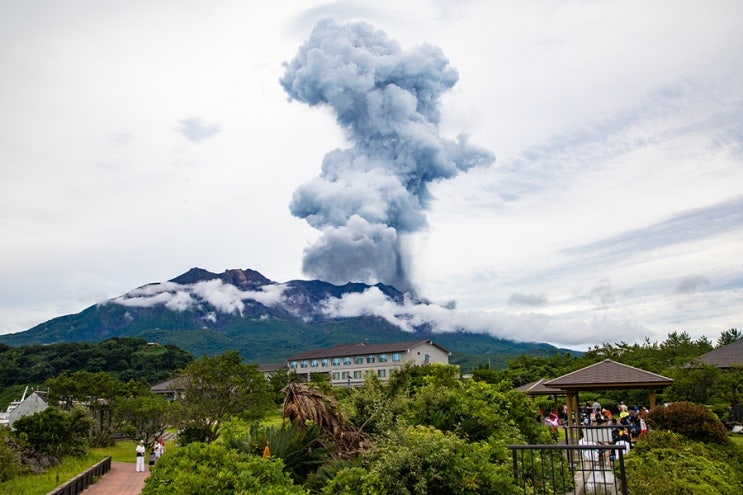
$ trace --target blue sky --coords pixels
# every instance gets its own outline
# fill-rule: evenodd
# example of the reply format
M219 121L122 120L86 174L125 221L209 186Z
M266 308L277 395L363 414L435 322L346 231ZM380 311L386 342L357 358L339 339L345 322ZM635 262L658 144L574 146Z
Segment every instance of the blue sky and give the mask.
M492 154L495 161L431 181L420 228L398 233L408 281L417 294L432 303L423 316L447 329L463 326L505 337L583 348L606 341L662 340L672 330L715 339L724 329L743 326L743 39L738 26L743 7L739 1L452 1L246 2L73 0L68 2L8 0L0 5L0 225L3 233L0 254L0 333L16 332L122 294L146 283L168 280L197 265L217 273L229 268L251 268L278 282L310 278L302 269L304 256L322 243L326 234L289 210L299 191L318 184L324 157L335 149L350 150L359 140L339 126L333 106L292 100L280 81L319 21L330 18L339 26L362 21L381 31L406 54L425 53L421 45L436 47L458 77L439 97L435 133L447 143L463 132L472 146ZM376 309L395 313L374 296L334 306L339 315Z

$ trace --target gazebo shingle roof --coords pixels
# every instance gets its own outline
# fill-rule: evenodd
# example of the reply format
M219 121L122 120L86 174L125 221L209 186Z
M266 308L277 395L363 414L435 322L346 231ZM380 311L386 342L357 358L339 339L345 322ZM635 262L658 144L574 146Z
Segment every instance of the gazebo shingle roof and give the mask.
M743 366L743 339L739 339L734 342L709 352L699 357L695 361L720 368L731 368L735 366Z
M525 393L529 395L552 395L558 393L559 395L559 391L552 388L548 388L544 386L544 382L548 379L541 379L526 384L516 388L515 390L521 392Z
M616 362L610 359L606 359L600 362L543 383L545 387L563 390L597 390L635 388L650 388L670 386L674 381L667 377Z

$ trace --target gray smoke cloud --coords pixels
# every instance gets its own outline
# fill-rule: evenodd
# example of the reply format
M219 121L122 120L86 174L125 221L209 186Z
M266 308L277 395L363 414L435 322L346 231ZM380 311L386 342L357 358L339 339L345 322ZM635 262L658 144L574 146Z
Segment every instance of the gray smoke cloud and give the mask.
M320 175L299 187L293 194L290 211L323 233L319 239L305 249L303 263L304 274L337 284L349 282L384 283L409 292L414 288L409 278L408 259L401 241L405 234L427 228L425 209L432 199L428 187L434 181L448 179L475 166L488 165L495 160L491 152L469 144L466 135L459 135L456 140L442 138L438 133L440 96L455 85L459 76L439 48L426 44L403 51L397 42L367 23L359 22L340 25L330 20L319 22L293 60L285 65L285 74L279 81L290 98L312 106L326 105L334 110L338 122L354 146L348 149L336 149L325 154Z

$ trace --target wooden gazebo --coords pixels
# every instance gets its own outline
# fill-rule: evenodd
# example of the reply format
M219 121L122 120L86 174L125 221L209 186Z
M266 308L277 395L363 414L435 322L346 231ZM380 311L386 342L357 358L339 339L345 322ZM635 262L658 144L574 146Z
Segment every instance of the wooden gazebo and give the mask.
M673 379L657 374L619 363L609 359L605 360L545 382L541 385L548 389L553 389L557 394L562 393L566 394L568 410L568 425L575 425L574 412L576 419L579 408L579 392L595 390L632 389L648 389L650 410L655 407L655 395L656 389L669 386L673 383Z

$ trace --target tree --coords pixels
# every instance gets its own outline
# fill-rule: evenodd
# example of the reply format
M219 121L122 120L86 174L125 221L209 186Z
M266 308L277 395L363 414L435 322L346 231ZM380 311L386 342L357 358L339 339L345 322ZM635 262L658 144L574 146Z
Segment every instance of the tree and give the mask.
M731 328L731 329L723 331L717 341L717 348L733 343L743 337L743 334L735 328Z
M55 378L47 379L46 384L49 388L51 401L61 401L66 408L70 409L74 403L79 402L87 407L94 422L91 434L91 443L96 446L107 446L113 443L113 428L112 405L121 388L121 383L105 372L92 373L87 371L79 371L71 374L63 373Z
M178 404L172 404L160 395L145 389L136 394L123 397L117 400L114 409L114 414L119 425L117 429L130 439L137 440L144 440L145 444L149 445L162 435L173 420L171 412L176 408Z
M418 389L411 402L412 422L419 425L431 425L440 430L454 432L470 441L478 441L496 438L511 443L522 443L526 440L535 443L546 443L548 430L534 420L537 413L525 394L517 392L502 384L495 385L472 380L462 380L448 385L433 381Z
M366 438L358 428L344 418L334 398L323 394L316 390L300 382L292 382L286 388L286 397L282 411L284 418L294 423L300 428L307 429L311 426L315 426L319 428L326 443L333 445L335 455L340 458L349 458L357 455L363 450Z
M669 401L687 401L702 404L707 404L711 403L713 398L720 396L721 390L721 383L723 373L719 368L701 363L699 363L689 368L677 368L669 371L669 375L674 379L674 383L665 392L664 397Z
M218 437L220 423L231 416L236 416L249 421L263 418L273 405L273 397L262 373L258 371L257 365L248 365L243 363L237 351L228 351L215 357L204 356L192 362L179 374L178 383L183 390L183 399L181 403L180 422L185 431L185 435L181 435L183 443L196 440L210 442Z
M13 426L19 436L25 438L32 447L39 452L59 457L71 455L76 456L84 455L87 449L89 433L93 424L86 410L78 406L69 411L64 411L54 407L49 407L38 413L20 418L14 422Z

